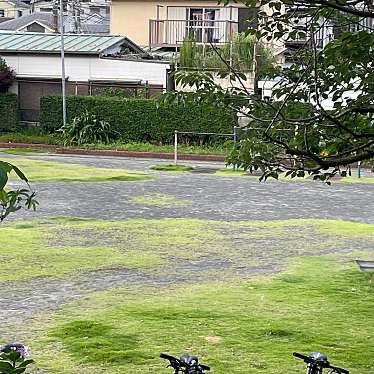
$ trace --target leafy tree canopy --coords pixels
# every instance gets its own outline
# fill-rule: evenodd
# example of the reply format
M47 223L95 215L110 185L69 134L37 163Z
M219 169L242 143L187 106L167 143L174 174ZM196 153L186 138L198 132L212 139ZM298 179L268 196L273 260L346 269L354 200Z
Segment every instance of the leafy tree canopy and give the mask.
M0 57L0 93L2 93L7 92L9 88L13 83L15 78L15 74L13 70L7 65L4 59Z
M374 157L374 32L374 10L373 1L345 0L249 0L241 2L250 7L259 7L257 29L249 30L247 34L253 34L259 42L276 43L297 41L299 46L292 55L292 62L286 66L262 72L262 80L276 80L272 100L264 100L256 92L248 91L244 84L236 84L239 88L224 89L216 84L212 75L205 70L191 73L179 72L175 77L182 86L195 86L198 90L193 93L179 92L166 100L189 101L207 101L219 107L228 107L248 118L249 123L243 130L240 144L229 158L229 162L238 164L250 170L262 170L264 179L271 177L278 178L279 174L285 172L292 177L304 177L307 173L315 179L327 181L336 174L343 176L350 172L350 165L359 162L370 162ZM241 83L246 78L243 74L228 66L219 73ZM222 0L226 6L230 1Z

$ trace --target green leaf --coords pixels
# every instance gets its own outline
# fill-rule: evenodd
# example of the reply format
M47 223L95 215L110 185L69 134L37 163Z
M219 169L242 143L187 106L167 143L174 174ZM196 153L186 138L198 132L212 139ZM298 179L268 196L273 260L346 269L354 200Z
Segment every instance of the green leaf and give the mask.
M12 168L19 178L27 183L28 183L28 179L27 178L24 174L19 168L14 165L12 165Z
M0 372L8 372L12 370L13 370L13 366L9 363L5 361L1 361L0 359Z
M6 171L1 165L0 168L0 191L3 190L8 181L8 176Z

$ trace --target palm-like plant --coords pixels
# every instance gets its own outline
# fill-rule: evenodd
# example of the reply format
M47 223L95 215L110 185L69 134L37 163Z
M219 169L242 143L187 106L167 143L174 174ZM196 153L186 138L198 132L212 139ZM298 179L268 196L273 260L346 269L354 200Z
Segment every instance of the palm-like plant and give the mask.
M111 125L108 122L98 119L96 115L92 113L90 113L86 110L81 116L75 118L69 123L63 126L59 130L62 134L63 140L65 145L75 145L92 144L103 143L107 144L118 139L119 133L112 129Z

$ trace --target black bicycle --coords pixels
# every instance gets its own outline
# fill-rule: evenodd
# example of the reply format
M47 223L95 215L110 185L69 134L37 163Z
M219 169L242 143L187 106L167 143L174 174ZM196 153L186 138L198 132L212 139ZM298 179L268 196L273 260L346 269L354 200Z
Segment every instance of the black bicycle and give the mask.
M324 368L330 372L328 373L345 374L349 374L349 371L345 369L334 366L330 364L326 355L322 353L316 352L312 352L309 357L294 351L293 356L303 360L307 365L307 374L323 374Z
M169 365L166 367L172 367L174 370L174 374L178 374L180 372L184 374L204 374L205 371L209 371L211 367L201 364L199 364L197 356L191 356L187 354L183 354L179 359L175 357L162 353L161 352L160 357L169 361Z

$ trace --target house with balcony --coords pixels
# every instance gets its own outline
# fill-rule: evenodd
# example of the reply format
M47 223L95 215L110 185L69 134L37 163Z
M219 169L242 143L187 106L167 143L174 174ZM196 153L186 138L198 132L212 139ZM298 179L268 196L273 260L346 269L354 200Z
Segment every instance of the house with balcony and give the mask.
M254 19L255 12L250 8L233 2L230 6L217 5L217 1L207 1L203 0L193 1L155 1L141 0L137 1L121 0L112 0L111 11L111 33L127 35L138 44L152 48L174 49L179 47L188 36L192 38L199 44L212 43L218 46L230 41L235 34L246 30L249 26L249 21Z

